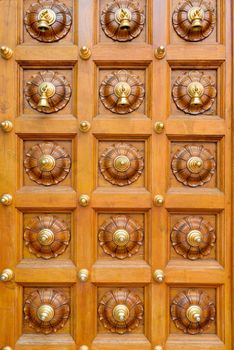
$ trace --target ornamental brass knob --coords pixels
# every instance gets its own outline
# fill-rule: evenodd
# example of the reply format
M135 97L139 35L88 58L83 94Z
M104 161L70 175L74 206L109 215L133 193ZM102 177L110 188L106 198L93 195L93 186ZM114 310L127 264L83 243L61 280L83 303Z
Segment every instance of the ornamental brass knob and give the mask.
M131 86L126 82L120 82L118 83L117 83L114 89L114 92L115 94L118 98L117 105L119 106L123 106L123 107L131 105L128 98L131 93Z
M86 269L81 269L78 273L79 280L82 282L86 282L88 280L89 276L89 271Z
M130 160L127 156L123 155L119 156L117 156L114 160L113 164L115 169L120 172L125 172L129 169L130 165L131 165Z
M7 268L8 269L4 269L0 275L0 281L5 282L9 281L13 279L14 273L12 270Z
M84 133L86 133L90 130L91 126L90 122L86 121L81 121L79 126L79 130Z
M84 46L83 45L80 49L80 54L79 52L80 57L84 60L88 60L91 56L91 54L92 54L90 49L88 47Z
M4 46L1 46L0 51L1 57L7 60L9 60L13 55L13 50L8 47Z
M131 26L131 21L132 15L130 11L126 8L121 8L117 10L115 14L115 18L116 22L120 25L120 29L123 30L129 30Z
M164 281L165 276L163 271L161 270L155 270L154 274L153 275L154 278L156 282L161 283Z
M37 238L39 241L41 245L46 246L47 246L53 243L54 239L54 233L49 229L42 229L38 234Z
M128 243L130 239L130 235L129 234L125 229L119 229L115 231L113 235L113 240L116 245L120 247L123 246L124 246Z
M85 345L81 345L79 349L80 350L89 350L89 347Z
M199 157L195 156L190 158L189 159L187 162L187 166L188 170L192 173L197 174L202 170L203 166L203 160Z
M79 204L84 207L88 206L90 202L90 197L87 195L84 194L80 196L79 200Z
M1 128L3 131L3 132L7 133L11 131L12 131L13 127L13 123L11 121L7 120L3 121L0 123Z
M201 7L197 7L195 6L191 8L190 9L188 13L188 18L189 20L192 24L192 30L195 31L200 31L202 27L202 22L204 19L205 15L204 11Z
M159 121L155 123L154 128L154 129L157 134L161 134L164 130L164 123L160 121Z
M48 155L44 155L39 159L38 164L39 162L39 167L42 172L49 172L53 170L56 164L55 160L52 156L47 154Z
M192 305L187 309L186 314L186 315L189 320L190 321L194 323L200 322L201 321L202 313L202 309L197 305Z
M196 81L189 84L187 90L189 96L191 97L190 106L202 106L203 104L201 97L202 97L204 93L204 89L203 85L199 82Z
M125 322L128 318L130 313L128 307L125 305L120 304L116 306L115 307L113 310L113 315L114 319L118 322Z
M156 195L154 199L154 204L157 206L162 206L164 202L164 197L160 195Z
M155 51L155 57L160 60L164 58L166 55L166 50L164 46L159 46Z
M7 206L11 205L12 203L12 199L13 199L11 195L9 194L4 194L0 197L0 201L2 205Z
M161 346L156 346L155 345L154 350L163 350L163 347Z
M40 84L38 88L38 92L40 96L39 103L38 101L37 107L51 108L50 107L49 98L53 97L55 95L56 89L54 85L50 82L44 82Z
M37 311L37 315L40 320L44 322L50 322L53 318L55 313L53 307L49 305L45 304L39 307Z
M12 347L8 346L5 346L0 349L2 350L12 350Z
M187 238L187 242L188 242L190 246L194 247L198 247L202 241L202 233L198 230L192 230L188 233Z
M51 25L56 21L56 16L55 12L51 9L44 9L40 11L38 15L38 21L37 25L38 29L42 32L45 32L49 30Z

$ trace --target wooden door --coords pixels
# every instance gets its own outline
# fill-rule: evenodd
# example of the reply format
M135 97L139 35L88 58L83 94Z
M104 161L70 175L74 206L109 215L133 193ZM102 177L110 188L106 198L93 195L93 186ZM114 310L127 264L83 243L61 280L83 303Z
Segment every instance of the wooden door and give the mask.
M0 6L0 40L2 57L0 61L1 171L1 258L0 309L1 313L0 348L7 350L76 350L166 350L231 350L231 135L231 0L224 0L114 0L2 0Z

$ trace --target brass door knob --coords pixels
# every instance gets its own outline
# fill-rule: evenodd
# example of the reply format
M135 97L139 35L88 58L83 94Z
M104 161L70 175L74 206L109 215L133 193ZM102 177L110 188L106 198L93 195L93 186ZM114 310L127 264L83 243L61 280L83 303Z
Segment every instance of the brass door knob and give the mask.
M87 195L84 194L80 196L79 200L79 204L84 207L88 206L90 202L90 197Z
M89 347L85 345L81 345L79 349L80 350L89 350Z
M12 204L12 196L9 194L3 194L0 198L0 203L5 206L8 206Z
M79 126L79 130L84 133L86 133L90 130L91 126L90 122L86 121L81 121Z
M156 347L155 345L154 350L163 350L163 347L159 345L157 346Z
M154 128L154 129L157 134L161 134L164 130L164 123L160 121L159 121L155 123Z
M87 282L87 281L89 277L89 271L86 269L81 269L78 273L79 280L82 282Z
M115 307L113 310L113 315L114 319L118 322L124 322L128 319L130 312L127 306L125 305L120 304L116 306Z
M166 50L164 46L159 46L155 51L155 57L160 60L164 58L166 55Z
M7 120L3 121L0 123L1 128L3 132L7 133L11 131L12 131L13 127L13 123L11 121Z
M154 204L157 206L162 206L164 202L164 197L161 195L156 195L154 199Z
M190 246L194 247L198 247L202 241L202 233L198 230L191 230L188 234L186 239Z
M12 270L7 268L8 269L5 269L1 272L0 277L0 281L5 282L9 281L13 279L14 273Z
M12 350L12 347L8 346L5 346L0 349L2 350Z
M2 46L1 45L0 50L1 57L7 60L9 60L13 55L13 50L6 46Z
M88 47L84 46L83 45L80 49L80 54L79 52L80 57L84 60L88 60L91 56L91 54L92 54L90 49Z
M163 271L161 270L155 270L155 271L153 275L155 281L159 283L162 283L164 280L165 276Z
M44 322L50 322L53 318L55 313L53 307L49 305L45 304L39 307L37 311L37 315L40 320Z
M201 321L202 313L202 309L197 305L192 305L187 309L186 314L186 315L189 321L194 323L199 322Z

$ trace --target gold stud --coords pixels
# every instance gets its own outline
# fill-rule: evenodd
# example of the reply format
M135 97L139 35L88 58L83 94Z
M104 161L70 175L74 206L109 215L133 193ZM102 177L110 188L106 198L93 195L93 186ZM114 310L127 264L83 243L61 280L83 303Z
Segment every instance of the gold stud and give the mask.
M120 25L120 29L123 30L129 30L131 27L131 21L132 15L128 8L121 8L117 10L115 14L115 18L116 22Z
M192 30L195 31L200 31L202 27L202 22L204 19L205 15L204 10L200 7L195 6L191 8L190 9L188 13L188 18L189 20L192 24Z
M163 271L161 270L155 270L153 274L154 279L156 282L161 283L164 281L165 276Z
M194 247L198 247L202 241L202 235L200 231L198 230L191 230L188 234L186 239L190 246Z
M5 346L0 349L2 350L12 350L12 347L8 346Z
M86 269L81 269L78 273L79 280L82 282L87 282L87 281L89 277L89 271Z
M1 57L7 60L9 60L13 55L13 50L8 47L4 46L1 46L0 51Z
M162 206L164 202L164 197L161 195L156 195L154 199L154 204L157 206Z
M122 304L117 304L113 310L113 315L114 319L118 322L125 322L128 318L130 313L128 308L127 306Z
M91 126L90 122L83 120L85 121L81 121L79 126L79 130L84 133L86 133L90 130Z
M6 268L8 269L4 269L1 273L0 276L0 281L5 282L12 280L14 276L14 272L10 269Z
M79 349L80 350L89 350L89 347L85 345L81 345Z
M194 323L200 322L201 321L202 313L202 309L197 305L192 305L187 309L186 314L186 315L189 320L190 321Z
M158 345L154 347L154 350L163 350L163 347L159 345Z
M79 198L79 204L84 207L88 206L90 202L90 197L88 195L84 194L82 194Z
M45 304L39 307L37 311L37 315L40 320L44 322L50 322L53 318L55 313L53 307L49 305Z
M161 134L164 130L164 123L160 121L159 121L155 123L154 128L154 129L157 134Z
M155 57L160 60L164 58L166 55L166 50L164 46L160 46L156 49L155 50Z
M11 121L7 120L3 121L0 123L1 129L4 130L2 131L7 133L11 131L12 131L13 127L13 123Z
M55 12L51 9L43 9L39 12L38 17L38 21L37 26L40 31L44 33L45 32L49 30L51 25L56 21L56 16Z
M88 60L91 56L92 54L91 49L87 48L89 47L83 46L80 48L80 52L79 54L81 58L81 59L86 60Z
M114 88L114 92L116 96L117 97L118 97L117 105L119 106L123 106L123 107L131 105L128 99L128 98L131 93L131 86L126 82L118 82Z
M12 199L13 199L11 195L9 194L3 194L0 198L0 203L5 206L8 206L12 204Z

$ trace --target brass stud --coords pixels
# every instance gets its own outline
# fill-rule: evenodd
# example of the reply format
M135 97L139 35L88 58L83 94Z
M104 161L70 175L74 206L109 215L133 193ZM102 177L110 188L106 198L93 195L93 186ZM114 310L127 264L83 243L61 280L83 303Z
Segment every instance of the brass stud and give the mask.
M195 31L200 31L202 27L202 22L204 19L205 15L204 10L200 7L195 6L191 8L190 9L188 13L188 18L189 20L192 24L192 30Z
M128 98L131 93L131 86L126 82L120 82L118 83L117 83L114 89L114 94L115 92L116 97L118 97L117 105L119 106L123 106L123 107L131 105L128 99Z
M83 207L85 207L89 205L90 201L90 197L88 195L84 194L82 194L79 198L79 204Z
M188 93L191 98L190 105L193 106L202 106L203 104L201 97L203 96L204 92L204 88L202 84L200 82L196 81L194 82L192 82L188 85L187 90Z
M86 121L81 121L79 126L79 130L84 133L86 133L90 130L91 126L90 122Z
M203 166L203 160L199 157L191 157L187 162L187 167L189 171L195 174L199 173L202 170Z
M83 46L80 48L80 52L79 54L81 58L81 59L86 60L88 60L91 56L92 54L91 49L87 48L89 47Z
M128 308L127 306L122 304L117 304L113 310L113 315L114 319L118 322L125 322L128 318L130 313Z
M39 160L39 162L38 160L40 170L43 171L48 172L53 170L56 164L55 159L50 155L43 155Z
M0 51L1 57L4 59L9 60L13 55L13 50L8 47L4 46L1 46Z
M161 195L156 195L154 199L154 204L157 206L162 206L164 202L164 197Z
M156 347L155 345L154 350L163 350L163 347L159 345L157 346Z
M163 271L161 270L155 270L153 274L154 279L156 282L161 283L164 281L165 276Z
M2 350L12 350L12 347L8 346L5 346L0 349Z
M3 194L0 198L0 203L5 206L8 206L12 204L12 199L13 199L11 195L9 194Z
M166 55L166 50L164 46L160 46L156 49L155 50L155 57L160 60L164 58Z
M87 281L89 277L89 271L86 269L81 269L78 273L79 280L82 282L87 282Z
M37 238L41 245L46 246L47 246L53 243L54 241L54 233L49 229L42 229L38 234Z
M188 233L187 238L187 242L188 242L190 246L194 247L198 247L202 241L202 233L198 230L192 230Z
M1 273L0 276L0 281L5 282L12 280L14 276L14 272L10 269L6 268L8 269L4 269Z
M113 235L113 241L116 245L120 247L124 246L129 242L130 238L130 236L128 232L124 229L119 229L115 231Z
M44 304L39 307L37 311L37 315L40 320L44 322L48 322L52 320L54 316L55 313L53 307L49 305Z
M89 350L89 347L85 345L81 345L79 349L80 350Z
M197 305L192 305L187 309L186 313L186 317L187 315L188 320L194 323L200 322L201 321L202 313L202 309Z
M164 123L160 121L159 121L155 123L154 128L154 129L157 134L161 134L164 130Z
M1 128L3 131L3 132L7 133L11 131L12 131L13 127L13 123L11 121L7 120L3 121L0 123Z
M43 9L39 12L38 17L38 21L37 26L40 31L44 33L45 32L49 30L51 25L56 21L56 16L55 12L51 9Z
M115 14L115 18L116 22L120 25L120 29L123 30L129 30L131 26L131 23L132 15L128 8L124 7L126 8L121 8L117 10Z

